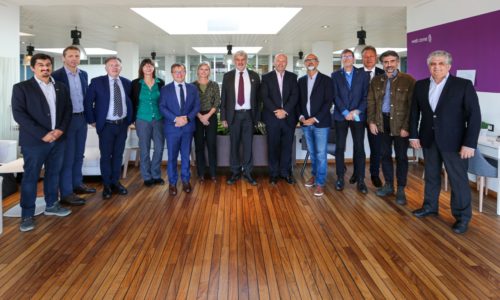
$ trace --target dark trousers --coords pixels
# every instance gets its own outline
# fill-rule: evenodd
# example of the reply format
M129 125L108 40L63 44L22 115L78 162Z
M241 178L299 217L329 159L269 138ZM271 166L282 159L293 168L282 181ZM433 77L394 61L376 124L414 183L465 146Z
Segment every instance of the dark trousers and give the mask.
M73 193L73 189L81 185L83 179L82 170L86 140L87 136L88 126L83 115L74 114L66 134L64 158L59 183L59 187L62 198L63 197Z
M368 126L367 130L367 134L370 150L370 168L369 166L371 176L379 176L381 159L381 135L379 134L376 135L372 134Z
M392 155L392 147L394 147L396 162L396 168L397 186L405 187L407 184L408 162L407 152L409 145L409 137L392 136L390 133L390 117L384 115L384 133L378 133L381 137L382 167L385 183L388 184L393 185L394 179L394 169Z
M364 148L364 137L365 127L364 122L344 121L335 121L336 144L335 157L337 178L343 178L345 171L344 155L346 146L346 142L348 130L350 128L353 141L353 159L355 176L358 180L363 181L365 176L365 160L366 158Z
M211 177L216 177L217 157L216 147L217 131L217 115L214 113L209 119L209 124L210 125L206 126L196 117L196 129L194 135L195 146L196 156L196 164L197 168L198 176L204 176L206 167L205 150L205 145L206 145L208 156L209 173ZM206 114L208 112L202 112L202 114Z
M442 152L434 142L429 148L423 148L425 163L425 176L424 199L423 208L437 212L439 208L439 196L441 188L441 175L443 161L447 172L451 187L451 205L452 214L457 221L469 222L472 216L471 199L471 191L469 185L467 172L468 166L468 160L460 158L459 152Z
M37 188L37 184L42 166L44 166L45 171L44 176L44 195L47 208L51 206L58 200L58 190L59 178L64 155L65 140L34 146L22 146L21 150L24 160L24 172L21 184L21 194L20 205L22 209L22 217L34 216Z
M120 178L122 164L128 126L125 122L118 124L114 124L106 123L102 131L97 135L99 136L100 162L101 173L103 184L107 186L118 183Z
M233 174L239 174L243 170L244 174L250 175L253 167L252 147L253 135L253 123L250 111L235 111L233 122L229 125L230 133L230 158L231 170ZM240 146L243 145L243 161L240 160Z
M271 123L273 124L266 124L268 149L268 154L269 172L271 177L283 176L285 177L291 175L292 150L295 128L290 128L285 119Z

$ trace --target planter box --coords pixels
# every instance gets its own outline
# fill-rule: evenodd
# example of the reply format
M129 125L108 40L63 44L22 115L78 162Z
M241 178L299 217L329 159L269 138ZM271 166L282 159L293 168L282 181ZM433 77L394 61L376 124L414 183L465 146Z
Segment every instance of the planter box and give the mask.
M268 166L268 159L267 136L263 135L254 135L253 138L252 152L253 158L253 166ZM226 167L230 166L230 135L217 135L217 167ZM242 145L240 148L240 155L242 155Z

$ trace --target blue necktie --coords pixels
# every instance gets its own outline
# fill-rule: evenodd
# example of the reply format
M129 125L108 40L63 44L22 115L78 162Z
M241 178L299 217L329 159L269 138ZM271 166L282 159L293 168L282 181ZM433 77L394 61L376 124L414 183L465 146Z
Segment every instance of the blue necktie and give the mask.
M183 86L182 84L179 84L180 92L180 111L181 115L185 115L184 114L185 98Z

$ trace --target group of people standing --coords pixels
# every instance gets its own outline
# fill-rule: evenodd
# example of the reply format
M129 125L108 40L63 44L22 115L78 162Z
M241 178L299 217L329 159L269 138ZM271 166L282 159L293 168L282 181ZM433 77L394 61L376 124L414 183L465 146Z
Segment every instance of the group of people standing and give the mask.
M334 127L336 138L336 191L344 190L346 137L350 128L353 139L353 174L348 181L366 195L364 135L367 127L370 146L370 175L377 195L382 197L394 194L394 170L391 153L394 146L396 161L396 202L402 205L406 203L405 187L408 168L407 150L410 143L415 148L424 147L426 182L423 208L413 212L418 218L437 214L441 166L443 161L449 173L452 189L452 210L457 222L453 227L455 232L464 233L471 218L470 193L467 189L466 158L473 156L479 130L480 114L477 96L470 82L450 75L451 55L443 50L431 53L427 62L432 77L418 82L398 69L399 57L395 51L387 51L379 55L383 70L375 67L377 56L375 48L368 46L362 52L364 68L356 68L354 53L348 48L341 53L342 68L328 76L318 71L319 60L315 54L308 54L303 61L307 74L301 78L286 69L288 56L278 53L274 59L274 70L261 77L247 67L248 55L242 50L233 55L235 69L225 73L220 92L218 84L210 79L210 65L202 61L197 68L197 79L192 83L185 83L186 69L183 64L176 63L171 66L172 82L168 84L155 76L155 65L151 59L144 59L139 66L139 78L132 81L120 76L121 60L117 57L108 57L105 62L106 75L94 78L88 86L87 73L79 68L79 49L70 45L63 52L63 67L52 74L52 58L44 54L35 54L31 61L34 78L14 85L12 101L13 114L20 127L19 141L25 162L21 193L22 217L20 231L34 230L36 185L41 168L45 166L44 189L47 215L68 216L72 211L58 204L83 205L86 201L75 194L97 192L83 184L81 171L88 123L95 127L99 137L100 163L104 199L109 199L114 194L125 195L129 192L119 181L123 154L129 126L134 123L139 141L141 163L140 170L145 186L165 184L160 171L165 139L168 151L167 171L170 195L177 195L177 157L181 157L180 177L183 192L191 193L190 152L194 135L198 181L216 180L217 156L216 151L217 113L220 109L221 124L230 130L230 175L226 184L234 184L242 177L252 185L258 184L252 174L252 143L255 126L260 119L265 123L267 132L269 171L269 181L273 186L281 179L290 184L295 182L292 173L293 140L297 122L301 124L311 159L312 175L304 184L314 188L314 196L323 196L327 170L327 146L330 129ZM379 177L380 164L384 177L384 185ZM154 146L151 158L151 141Z

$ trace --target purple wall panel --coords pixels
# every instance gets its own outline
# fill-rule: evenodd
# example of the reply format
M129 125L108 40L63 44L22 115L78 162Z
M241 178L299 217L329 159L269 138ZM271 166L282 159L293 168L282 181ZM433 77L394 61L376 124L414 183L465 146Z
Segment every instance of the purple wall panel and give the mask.
M451 74L455 75L457 69L476 69L476 79L475 86L476 90L483 92L491 92L500 93L500 60L498 59L500 48L500 10L485 14L424 29L408 33L407 35L408 61L408 72L418 79L429 77L429 72L426 63L427 55L435 50L444 50L450 52L453 57L453 61Z

